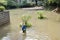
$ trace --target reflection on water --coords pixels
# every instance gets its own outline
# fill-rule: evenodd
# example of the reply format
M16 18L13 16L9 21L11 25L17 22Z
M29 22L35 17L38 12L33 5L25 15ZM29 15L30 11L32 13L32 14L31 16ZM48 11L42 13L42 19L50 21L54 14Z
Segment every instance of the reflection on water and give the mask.
M23 36L22 39L23 40L25 40L26 36L26 33L25 33L21 36Z
M2 37L6 36L9 31L10 33L10 23L8 23L1 26L0 24L0 40L1 40Z
M45 32L40 33L36 32L37 31L32 28L28 28L30 29L27 29L26 33L23 33L20 29L20 32L15 33L17 32L12 33L8 33L7 36L3 37L2 40L51 40L48 34L44 33Z

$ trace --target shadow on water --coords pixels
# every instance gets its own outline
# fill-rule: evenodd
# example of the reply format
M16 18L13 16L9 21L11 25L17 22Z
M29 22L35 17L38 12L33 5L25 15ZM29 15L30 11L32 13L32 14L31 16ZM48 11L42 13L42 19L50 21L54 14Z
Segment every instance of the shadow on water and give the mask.
M3 27L10 25L10 22L0 25L0 28Z

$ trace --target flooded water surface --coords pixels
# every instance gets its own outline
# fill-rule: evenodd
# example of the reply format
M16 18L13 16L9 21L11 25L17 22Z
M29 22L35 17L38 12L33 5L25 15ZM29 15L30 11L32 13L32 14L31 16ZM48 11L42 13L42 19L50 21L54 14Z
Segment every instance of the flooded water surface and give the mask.
M41 20L36 17L39 16L35 13L38 13L36 12L41 10L39 10L35 11L37 10L29 11L31 10L27 10L23 9L25 10L21 9L15 9L13 10L9 10L10 12L10 24L5 25L1 26L0 27L0 40L60 40L60 31L59 33L60 27L60 15L53 12L47 11L46 12L45 14L44 12L44 16L48 17L46 18L48 19L43 19ZM32 27L28 28L27 29L26 33L25 34L23 33L22 32L20 25L20 24L22 21L21 20L21 16L25 14L26 15L30 15L31 16L31 20L28 21L32 23Z

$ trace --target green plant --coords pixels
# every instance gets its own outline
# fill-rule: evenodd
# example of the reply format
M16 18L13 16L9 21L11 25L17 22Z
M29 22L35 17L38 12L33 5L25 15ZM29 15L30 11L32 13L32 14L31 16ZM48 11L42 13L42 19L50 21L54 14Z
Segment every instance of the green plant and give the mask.
M0 6L0 11L6 10L5 9L5 7L4 6Z
M40 19L44 19L45 17L43 15L44 11L40 11L36 13L40 16L37 17Z
M25 27L31 27L32 25L32 24L27 22L25 25L27 26Z
M6 6L7 4L7 0L0 0L0 2L1 4Z
M17 2L19 0L7 0L7 9L10 9L17 8L21 5Z
M30 3L31 6L35 6L35 3L33 2Z
M22 27L23 23L20 23L20 27Z
M25 25L27 26L25 27L31 27L32 25L32 24L27 22ZM23 23L20 23L20 27L22 27Z
M28 21L31 17L32 16L28 16L24 15L21 17L23 22L24 22Z
M27 27L31 27L32 26L31 23L28 23L29 19L31 19L31 16L28 16L24 15L20 18L22 19L23 23L20 24L21 27L23 24L24 23Z

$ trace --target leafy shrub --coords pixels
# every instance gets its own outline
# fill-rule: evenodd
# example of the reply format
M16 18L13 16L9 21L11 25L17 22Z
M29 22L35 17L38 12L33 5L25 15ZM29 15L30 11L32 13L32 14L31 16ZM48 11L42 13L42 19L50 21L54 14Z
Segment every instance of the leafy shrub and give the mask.
M20 27L22 27L23 23L20 23Z
M23 23L28 27L31 27L32 26L30 22L29 24L28 22L31 17L29 16L24 15L20 18L22 18L22 22L24 22L19 25L22 27Z
M43 1L38 1L37 4L39 6L43 6Z
M8 9L17 8L19 6L17 2L14 0L7 0L7 5Z
M37 17L40 19L43 19L44 18L42 14L39 14L41 15Z
M26 8L27 7L31 7L35 6L35 5L28 3L24 4L22 4L19 6L23 8L24 6Z
M22 4L20 4L20 7L31 7L35 6L33 2L29 3L28 3L25 1L24 0Z
M5 0L0 0L0 4L7 6L5 5L7 5L7 1Z
M26 3L32 7L33 6L35 6L35 3L33 2L30 3Z
M24 15L21 17L23 22L24 22L28 21L31 17L32 16L28 16Z
M31 27L33 25L31 23L27 23L26 25L25 23L26 27ZM20 27L22 27L22 25L24 24L20 23Z
M44 19L45 17L43 15L44 11L37 12L38 16L39 14L38 19Z
M4 6L0 6L0 11L6 10L5 9L5 7Z
M31 27L33 25L31 23L27 23L26 26L27 27Z
M8 8L6 7L7 5L7 1L5 0L0 0L0 6L5 6L3 7Z

